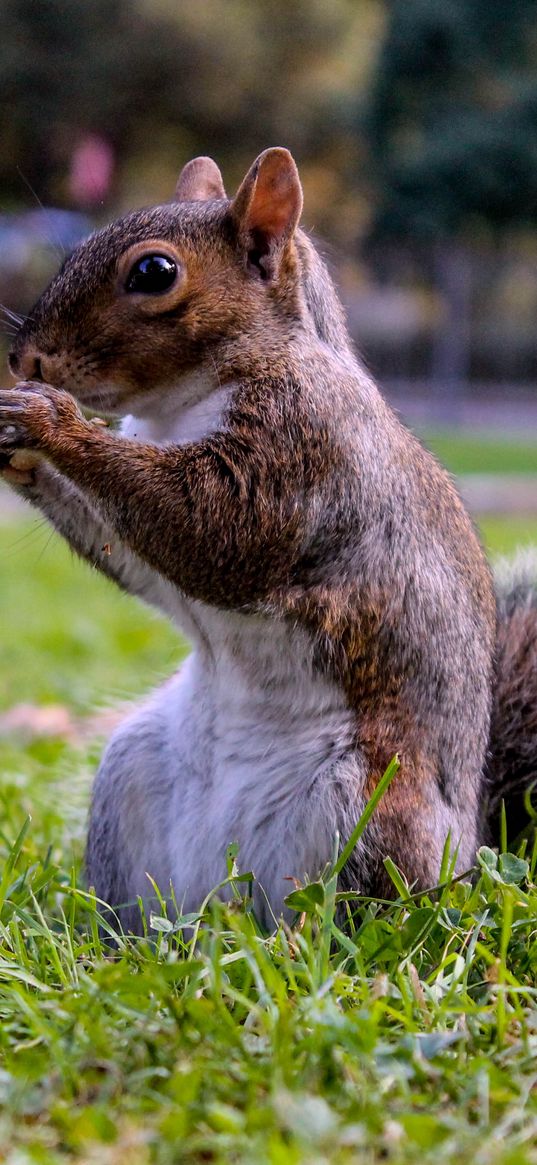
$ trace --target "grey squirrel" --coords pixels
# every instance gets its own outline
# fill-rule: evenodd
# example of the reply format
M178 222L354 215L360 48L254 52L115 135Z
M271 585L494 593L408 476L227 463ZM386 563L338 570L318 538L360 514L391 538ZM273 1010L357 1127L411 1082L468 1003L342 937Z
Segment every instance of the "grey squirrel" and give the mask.
M182 669L121 724L106 749L95 783L87 847L87 876L100 898L119 908L126 928L140 928L136 897L151 898L147 873L185 909L192 910L224 875L227 843L239 841L241 862L257 874L256 909L267 927L281 913L290 878L314 878L331 858L336 831L344 843L393 754L400 754L400 769L341 876L341 885L379 896L392 892L383 861L389 855L418 890L435 882L448 833L459 872L471 865L506 781L521 792L534 776L537 753L537 622L533 579L498 612L490 572L473 527L447 473L397 420L352 351L342 311L328 273L307 236L298 228L303 197L296 167L288 151L276 147L261 154L230 201L212 160L197 158L181 171L174 203L132 213L93 235L68 258L19 331L9 362L19 385L0 391L0 437L5 477L51 520L73 549L124 588L162 609L181 627L195 647ZM509 721L506 681L520 667L519 713L527 697L532 705L519 742ZM119 433L94 425L78 407L121 416Z

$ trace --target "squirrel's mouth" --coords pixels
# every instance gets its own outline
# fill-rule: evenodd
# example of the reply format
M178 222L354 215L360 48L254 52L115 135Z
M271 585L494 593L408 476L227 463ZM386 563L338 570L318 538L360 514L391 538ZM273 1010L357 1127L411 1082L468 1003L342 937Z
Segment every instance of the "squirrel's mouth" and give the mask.
M91 358L79 357L77 353L66 350L48 351L32 339L15 346L8 356L10 372L15 382L36 381L70 393L85 410L107 413L121 413L127 410L121 407L128 393L126 386L114 379L110 379L104 374L102 379L98 378L98 369Z
M66 383L61 386L70 392L85 411L91 410L97 413L122 415L126 410L123 406L123 395L116 385L110 382L104 382L93 385L70 385Z

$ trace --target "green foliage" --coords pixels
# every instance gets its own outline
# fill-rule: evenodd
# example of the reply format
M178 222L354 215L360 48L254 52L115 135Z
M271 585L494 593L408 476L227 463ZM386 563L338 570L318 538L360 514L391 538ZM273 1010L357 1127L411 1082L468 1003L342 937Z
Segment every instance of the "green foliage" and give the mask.
M361 14L346 0L332 0L331 6L299 0L291 5L282 0L246 4L243 0L210 0L200 6L198 0L134 0L51 0L37 5L30 0L5 0L0 41L0 130L4 147L0 161L0 185L5 195L20 199L23 188L20 172L44 200L63 197L62 182L73 147L83 133L98 132L112 143L121 165L157 162L171 172L193 154L213 152L223 161L249 158L268 145L283 142L315 162L328 150L337 149L348 131L341 107L341 85L338 75L350 35L359 33L368 17L368 3ZM352 86L358 75L351 56L344 85Z
M112 198L122 200L121 185L127 175L130 197L166 197L176 167L197 152L215 152L233 182L256 153L269 144L286 143L299 157L308 195L306 212L317 227L348 247L364 231L373 215L377 237L427 239L451 236L480 218L500 231L513 224L534 224L537 201L537 57L532 0L393 0L330 0L255 0L205 0L88 0L82 5L73 0L4 0L0 44L0 190L4 200L15 204L27 198L26 182L46 202L67 200L66 177L74 148L84 135L97 132L112 144L120 166Z
M389 24L372 87L368 126L383 193L376 223L377 236L406 238L409 233L427 239L454 234L477 216L495 227L535 221L537 202L537 51L534 33L534 6L532 0L517 0L507 6L502 0L396 0L391 6Z

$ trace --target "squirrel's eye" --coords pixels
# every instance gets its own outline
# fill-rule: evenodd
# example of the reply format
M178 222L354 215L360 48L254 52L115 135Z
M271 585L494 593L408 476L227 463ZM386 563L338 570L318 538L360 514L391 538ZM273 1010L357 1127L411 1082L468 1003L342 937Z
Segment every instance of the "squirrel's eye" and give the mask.
M137 260L133 265L130 271L125 285L127 292L148 294L153 295L165 292L171 288L177 278L177 266L174 261L161 254L148 254Z

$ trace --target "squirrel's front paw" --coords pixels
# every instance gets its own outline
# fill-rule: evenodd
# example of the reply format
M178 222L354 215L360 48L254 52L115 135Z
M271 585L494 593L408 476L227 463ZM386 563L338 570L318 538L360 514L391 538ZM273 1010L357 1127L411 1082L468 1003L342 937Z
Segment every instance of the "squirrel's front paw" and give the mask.
M63 429L74 421L83 419L73 398L67 393L40 382L29 381L18 384L14 389L0 390L0 454L7 454L10 459L16 450L41 450L46 451L58 429Z

